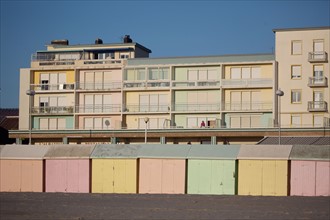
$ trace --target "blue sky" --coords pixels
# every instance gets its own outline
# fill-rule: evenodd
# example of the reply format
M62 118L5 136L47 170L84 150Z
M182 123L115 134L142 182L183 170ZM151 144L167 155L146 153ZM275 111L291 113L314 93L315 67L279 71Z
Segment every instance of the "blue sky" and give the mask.
M266 0L251 1L199 0L191 1L187 0L171 1L160 0L136 1L75 1L71 0L55 1L31 1L1 0L1 93L0 108L17 108L19 101L19 68L29 68L32 54L39 50L45 50L45 45L56 39L68 39L71 44L83 44L94 43L96 38L102 38L104 43L119 43L123 35L129 34L133 40L152 50L151 57L190 56L259 53L272 53L274 46L274 34L271 29L280 28L330 26L330 0L278 0L274 1Z

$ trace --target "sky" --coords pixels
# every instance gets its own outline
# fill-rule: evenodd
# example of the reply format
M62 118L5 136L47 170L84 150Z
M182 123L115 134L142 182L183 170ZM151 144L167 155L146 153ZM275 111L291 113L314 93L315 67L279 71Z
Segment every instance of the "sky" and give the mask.
M106 43L120 43L124 35L130 35L133 40L152 50L151 57L201 56L239 54L264 53L273 53L275 44L273 29L330 26L330 0L206 0L130 0L110 1L86 0L64 0L60 1L50 0L45 1L37 0L32 1L26 0L0 0L1 4L1 47L0 104L0 108L18 108L19 102L19 74L20 68L30 68L31 54L41 50L46 50L45 46L55 39L68 39L70 44L93 44L96 38L101 38Z

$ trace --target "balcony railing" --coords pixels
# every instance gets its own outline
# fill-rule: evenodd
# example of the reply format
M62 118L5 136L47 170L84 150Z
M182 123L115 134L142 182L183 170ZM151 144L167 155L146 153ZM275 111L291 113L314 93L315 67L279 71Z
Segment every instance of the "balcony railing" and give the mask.
M212 111L220 111L220 103L216 103L198 104L199 103L194 104L178 103L180 104L175 104L174 107L173 111L182 111L186 112L203 111L207 112Z
M308 104L308 111L314 112L318 111L323 112L328 110L327 106L327 102L323 101L309 101Z
M170 109L169 105L133 105L128 104L124 109L125 112L168 112Z
M227 102L223 104L222 110L229 111L271 111L272 109L273 103L271 102Z
M321 51L319 52L310 52L308 55L308 61L311 62L327 62L328 60L328 55L325 51Z
M176 81L172 82L172 87L196 87L194 86L203 87L220 87L220 81Z
M77 83L77 90L104 90L117 89L121 89L122 85L121 81L112 81L114 82L104 83Z
M74 88L74 84L32 84L31 87L32 90L37 91L52 91L69 90L73 90Z
M119 104L112 104L110 105L80 105L76 106L76 110L75 108L76 113L108 113L117 112L121 112L121 105Z
M143 82L124 82L124 89L128 89L145 88L150 88L154 87L161 88L169 87L170 86L170 82L163 81L149 82L151 81L145 82L145 81Z
M327 77L309 77L308 86L311 87L327 87L328 85L328 81Z
M254 79L223 79L221 82L222 87L226 88L243 87L247 88L252 87L272 87L273 85L273 80L270 78L258 78Z
M71 53L38 53L32 54L31 59L32 62L37 63L37 65L42 66L63 65L76 65L80 64L84 65L99 64L120 64L124 61L120 59L84 59L83 53L75 52Z
M72 114L73 112L73 106L47 106L45 107L32 107L31 111L33 115L34 114L55 114L53 115L60 114Z

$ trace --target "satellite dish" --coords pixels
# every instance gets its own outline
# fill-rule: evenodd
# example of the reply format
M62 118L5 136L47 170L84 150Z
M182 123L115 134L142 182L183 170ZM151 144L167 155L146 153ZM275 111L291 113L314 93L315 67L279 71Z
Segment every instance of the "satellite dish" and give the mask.
M110 125L110 121L109 120L105 120L105 122L104 122L107 127Z

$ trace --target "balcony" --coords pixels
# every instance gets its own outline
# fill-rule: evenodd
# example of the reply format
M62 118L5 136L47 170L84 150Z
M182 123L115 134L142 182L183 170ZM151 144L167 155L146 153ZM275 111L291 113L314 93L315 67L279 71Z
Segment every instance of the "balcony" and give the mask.
M70 114L74 113L73 112L73 106L45 106L43 107L32 107L31 112L32 114L53 115Z
M328 81L327 77L309 77L308 86L311 87L327 87L328 85Z
M78 113L112 113L121 112L121 105L119 104L111 104L109 105L80 105L76 106L75 112Z
M224 88L255 88L272 87L273 85L273 79L269 78L258 78L254 79L223 79L221 82L221 86Z
M138 89L142 88L147 89L158 88L156 89L168 88L170 86L170 82L163 81L153 82L147 81L149 82L127 82L127 81L123 83L124 89Z
M271 102L225 102L222 107L224 111L272 111L273 103Z
M51 66L66 65L94 65L117 64L121 65L124 61L121 59L85 59L82 52L74 52L70 53L38 53L32 54L31 61L31 67Z
M328 62L328 55L325 51L321 51L319 52L309 52L308 57L308 61L312 63L317 62Z
M207 81L176 81L172 82L172 87L204 87L220 87L220 81L209 81L205 80Z
M124 109L125 112L141 113L150 112L156 112L154 113L161 112L169 112L170 108L167 104L163 105L140 105L128 104Z
M326 112L328 110L327 106L327 102L323 101L309 101L308 104L308 111L311 112Z
M77 83L77 90L108 90L117 89L121 89L122 85L121 81L112 81L114 82L104 83Z
M178 103L174 105L174 107L173 111L190 112L197 112L201 111L205 112L220 111L220 103L216 103L198 104L199 103L191 104L182 103L178 104Z
M74 88L74 84L32 84L31 87L32 90L37 91L58 91L69 90L73 90Z

